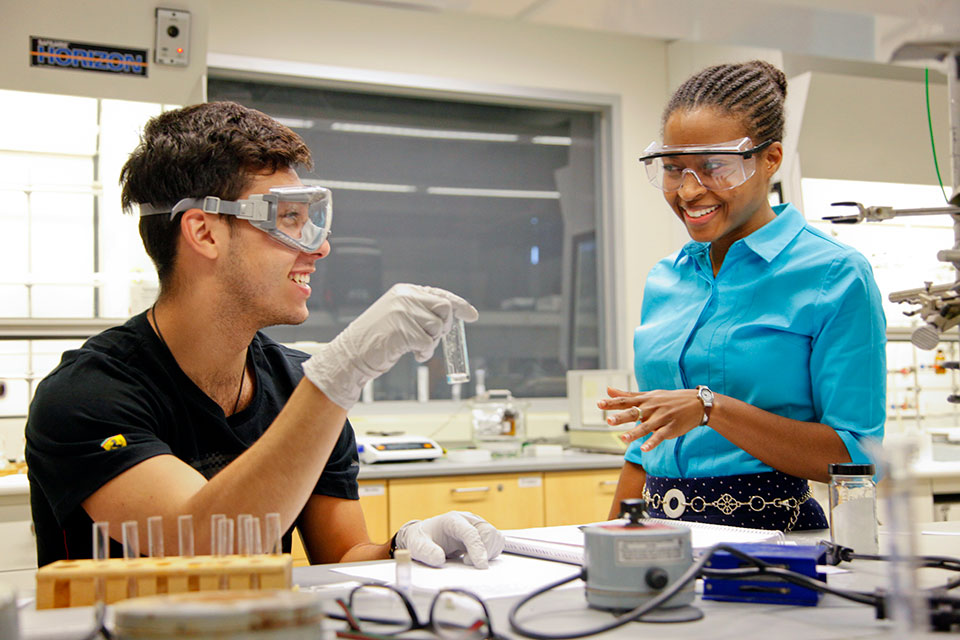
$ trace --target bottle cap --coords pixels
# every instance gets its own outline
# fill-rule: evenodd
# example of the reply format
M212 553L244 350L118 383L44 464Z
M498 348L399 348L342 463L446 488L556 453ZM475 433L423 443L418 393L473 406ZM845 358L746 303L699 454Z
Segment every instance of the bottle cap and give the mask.
M828 472L831 476L835 475L854 476L871 476L875 474L875 465L870 463L865 464L851 463L832 463L828 465Z

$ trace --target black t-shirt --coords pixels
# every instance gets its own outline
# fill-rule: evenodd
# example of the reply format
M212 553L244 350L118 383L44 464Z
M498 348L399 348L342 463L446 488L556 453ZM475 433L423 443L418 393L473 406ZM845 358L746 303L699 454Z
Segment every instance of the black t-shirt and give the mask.
M309 355L284 347L258 332L248 349L248 358L256 380L255 393L248 407L229 417L187 377L141 313L124 324L92 337L80 349L65 352L59 365L38 385L26 425L26 454L39 566L61 559L90 558L92 551L91 520L80 503L111 479L140 462L157 455L173 454L209 479L250 447L275 419L303 375L300 365ZM358 499L358 458L353 430L347 421L313 492L346 499ZM114 541L111 556L120 556L120 548ZM289 551L289 532L284 538L284 548Z

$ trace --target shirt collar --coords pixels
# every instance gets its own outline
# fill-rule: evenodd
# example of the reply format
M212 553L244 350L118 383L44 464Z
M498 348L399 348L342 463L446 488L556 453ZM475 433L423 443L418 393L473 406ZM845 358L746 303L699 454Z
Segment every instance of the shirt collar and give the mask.
M775 219L739 241L744 243L748 248L769 263L793 240L805 225L805 219L798 209L789 203L773 206ZM698 262L705 259L711 243L690 241L678 253L674 263L674 267L686 255Z

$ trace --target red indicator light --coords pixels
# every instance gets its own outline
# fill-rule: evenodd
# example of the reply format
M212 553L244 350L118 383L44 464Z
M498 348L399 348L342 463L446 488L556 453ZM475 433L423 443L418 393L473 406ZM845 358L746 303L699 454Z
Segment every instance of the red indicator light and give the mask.
M177 51L178 54L182 54L184 50L182 49L184 48L178 48Z

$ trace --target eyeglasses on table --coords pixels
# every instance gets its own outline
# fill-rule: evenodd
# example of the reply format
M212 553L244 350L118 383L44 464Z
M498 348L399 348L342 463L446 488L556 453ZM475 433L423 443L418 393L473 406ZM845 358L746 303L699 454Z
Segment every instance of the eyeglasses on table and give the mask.
M344 612L344 616L330 616L346 620L351 629L337 632L337 637L352 640L378 640L382 638L391 639L396 635L411 631L428 630L444 640L503 640L492 629L491 617L485 603L475 594L467 590L452 588L438 591L433 598L427 622L422 621L410 599L393 585L363 584L352 589L347 601L338 598L337 602Z

